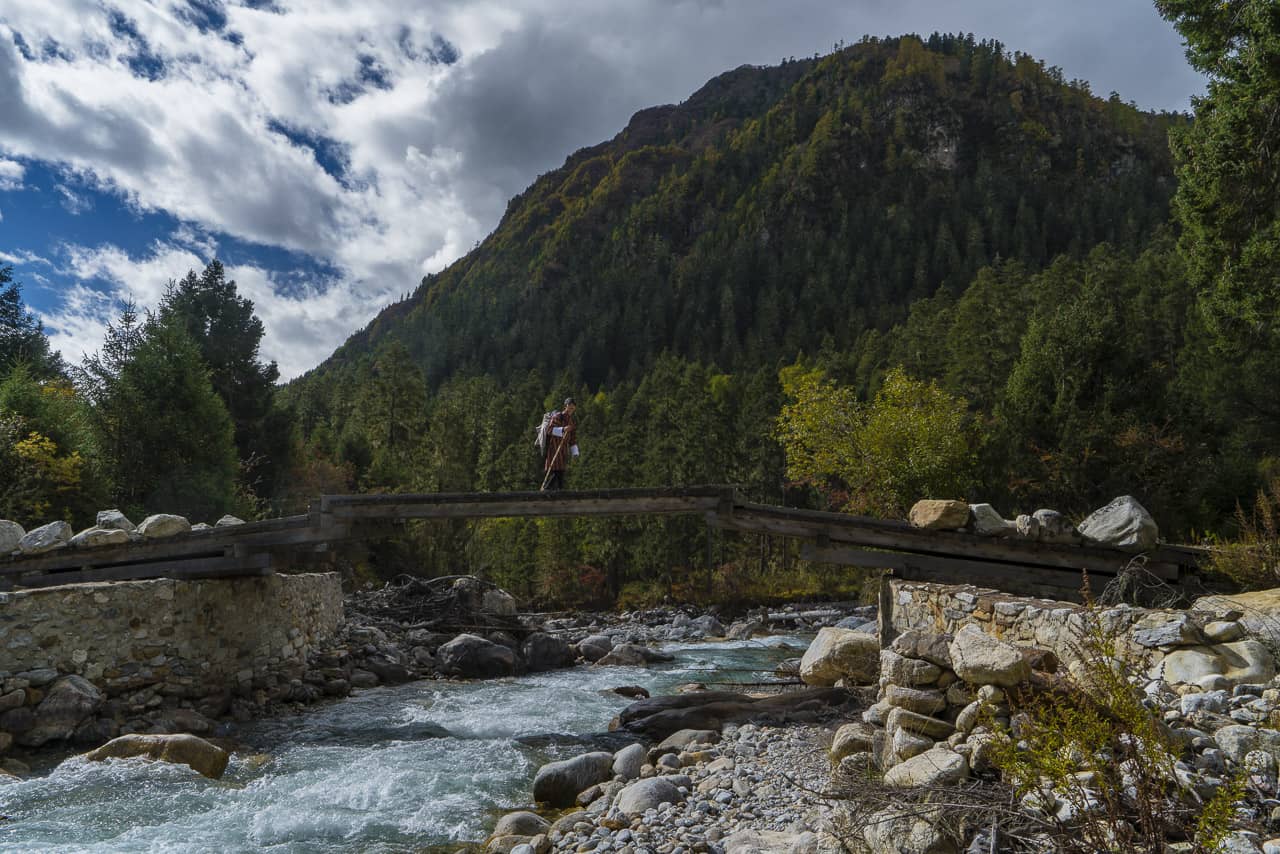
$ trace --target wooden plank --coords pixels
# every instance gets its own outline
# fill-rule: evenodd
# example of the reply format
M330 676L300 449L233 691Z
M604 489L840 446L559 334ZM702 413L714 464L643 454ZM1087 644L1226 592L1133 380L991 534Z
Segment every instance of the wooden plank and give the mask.
M309 517L302 516L272 521L280 524L266 526L264 522L191 533L161 540L142 541L90 549L64 549L27 559L11 559L8 563L0 564L0 577L37 571L54 571L121 565L168 558L190 558L219 555L234 547L285 548L310 545L349 537L353 534L345 524L319 529L308 527Z
M258 554L241 558L222 557L175 561L164 561L98 569L39 573L16 579L18 587L35 588L80 583L161 578L190 579L264 575L272 573L271 555Z
M599 499L603 501L654 498L735 498L735 488L727 485L680 487L651 487L585 490L452 493L335 495L322 496L321 502L324 513L336 513L343 507L407 504L416 505L447 505L486 504L496 502L511 502L555 505L562 502Z
M730 529L756 533L768 533L812 539L825 535L832 542L849 543L912 553L957 556L1029 565L1036 565L1115 574L1133 555L1112 550L993 539L955 532L925 531L907 525L876 520L869 524L859 517L842 517L838 514L794 510L757 505L739 505L730 519L717 519L714 523Z
M916 554L895 554L840 547L816 548L810 547L803 550L804 558L819 562L873 568L891 569L900 579L991 587L1004 592L1042 595L1042 591L1055 591L1059 594L1072 596L1068 601L1080 601L1079 590L1083 576L1070 570L1042 567L1030 567ZM1113 576L1099 574L1096 578L1103 584Z
M582 498L565 495L554 499L473 501L457 504L407 501L357 505L335 505L332 510L333 516L340 520L373 519L399 520L420 519L452 519L514 517L598 517L603 516L699 514L717 509L719 502L718 496L700 496Z

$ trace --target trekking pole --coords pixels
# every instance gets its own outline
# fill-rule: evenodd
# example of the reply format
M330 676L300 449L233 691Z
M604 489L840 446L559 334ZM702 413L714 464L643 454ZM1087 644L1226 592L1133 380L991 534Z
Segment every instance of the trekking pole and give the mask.
M564 444L568 437L567 431L563 436L560 437L560 442L555 452L551 457L552 460L558 459L560 452L564 449ZM539 491L545 490L552 473L552 469L546 468L543 480Z

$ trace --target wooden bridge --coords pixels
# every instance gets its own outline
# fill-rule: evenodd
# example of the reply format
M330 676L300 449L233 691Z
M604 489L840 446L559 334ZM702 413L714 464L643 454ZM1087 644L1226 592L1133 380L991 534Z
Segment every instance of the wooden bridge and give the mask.
M1082 572L1087 570L1097 591L1128 564L1134 555L1113 549L985 537L963 532L922 530L901 522L752 503L742 499L732 486L545 492L338 495L322 497L307 514L187 533L170 538L85 549L66 548L36 556L0 558L0 585L7 588L146 578L210 578L267 574L324 559L336 542L386 535L386 524L418 519L471 519L505 517L576 517L700 515L712 529L805 540L800 557L818 562L885 569L904 579L987 586L1010 592L1060 599L1078 599ZM1194 572L1203 555L1200 549L1163 545L1145 556L1147 572L1175 585L1184 573Z

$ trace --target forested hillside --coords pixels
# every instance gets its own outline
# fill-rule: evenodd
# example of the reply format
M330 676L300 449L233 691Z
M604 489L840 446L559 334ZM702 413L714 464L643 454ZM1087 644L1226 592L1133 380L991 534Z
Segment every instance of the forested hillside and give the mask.
M1165 220L1174 184L1166 131L1177 117L1146 115L1114 98L1102 101L1027 55L1007 55L1000 43L938 36L868 41L821 58L770 68L743 67L714 79L680 106L645 109L612 141L578 152L512 200L500 225L475 251L421 285L409 300L389 309L315 373L327 378L359 363L388 338L403 342L433 388L461 371L507 377L528 369L597 386L642 377L662 352L727 368L768 365L822 345L847 349L863 331L900 321L909 303L944 289L959 294L978 270L998 259L1016 258L1036 269L1061 253L1082 254L1101 242L1136 248Z

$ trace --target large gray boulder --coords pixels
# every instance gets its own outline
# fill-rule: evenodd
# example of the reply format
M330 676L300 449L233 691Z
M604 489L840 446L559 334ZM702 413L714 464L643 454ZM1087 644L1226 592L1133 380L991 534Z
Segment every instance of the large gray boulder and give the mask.
M864 684L874 683L879 678L880 648L878 639L874 635L845 629L824 626L801 658L800 675L805 684L816 686L831 686L842 679L849 683Z
M171 537L190 532L192 524L184 517L171 514L153 514L145 519L138 527L138 532L145 539L155 539Z
M19 542L18 549L23 555L37 555L65 547L71 539L73 533L70 525L64 521L56 521L34 529L26 533Z
M20 543L26 534L21 525L13 521L0 519L0 556L5 556L18 549Z
M21 734L17 741L24 746L37 747L51 741L70 738L78 726L97 711L104 699L102 694L94 685L78 675L69 675L60 678L49 687L44 697L34 710L35 723L32 728Z
M664 803L679 803L683 798L676 786L662 777L654 777L633 782L621 790L615 801L616 808L627 817L632 818L643 815L646 810L655 809Z
M612 769L614 775L621 778L625 782L638 778L647 756L647 749L642 744L631 744L615 753Z
M587 637L580 641L576 647L578 654L585 660L589 662L595 662L606 656L613 648L613 642L610 636L603 634L595 634Z
M96 526L84 530L74 536L69 543L73 548L93 548L102 546L124 544L130 541L129 533L120 529L110 529Z
M560 808L574 805L578 794L591 786L608 781L612 777L614 756L607 752L593 752L568 759L543 765L536 774L533 786L533 796L536 801Z
M481 610L485 613L501 616L515 616L518 611L517 603L514 597L501 589L493 588L484 592L481 598Z
M960 782L967 778L969 773L968 764L964 757L949 749L936 747L892 767L884 774L884 784L893 787L908 787L942 785L952 785Z
M439 647L436 653L437 668L442 674L463 678L488 678L513 675L516 668L516 657L513 650L475 635L463 633Z
M695 630L704 637L721 637L725 636L725 629L718 619L714 615L707 614L691 620L689 627Z
M725 854L817 854L824 849L817 834L811 831L795 832L748 829L734 831L722 841Z
M1029 679L1031 667L1017 647L988 635L973 625L965 625L955 636L949 647L952 668L962 680L974 685L995 685L1001 687L1013 687Z
M1239 764L1243 762L1245 756L1251 752L1260 750L1280 759L1280 732L1265 728L1234 724L1220 728L1212 737L1225 756L1234 763Z
M130 534L136 531L136 526L118 509L98 511L95 522L95 527L113 530L120 530Z
M572 666L575 657L573 649L562 639L543 632L535 632L527 637L521 647L521 654L529 671L538 672Z
M883 649L880 653L880 676L891 684L908 687L916 687L933 685L937 683L942 674L942 668L928 661L916 658L908 658L891 649Z
M214 526L217 528L231 527L245 524L245 521L233 515L227 514L218 519Z
M1105 506L1091 513L1079 526L1079 533L1088 540L1098 544L1131 551L1149 551L1158 544L1159 534L1158 526L1148 511L1132 496L1125 495L1117 498Z

